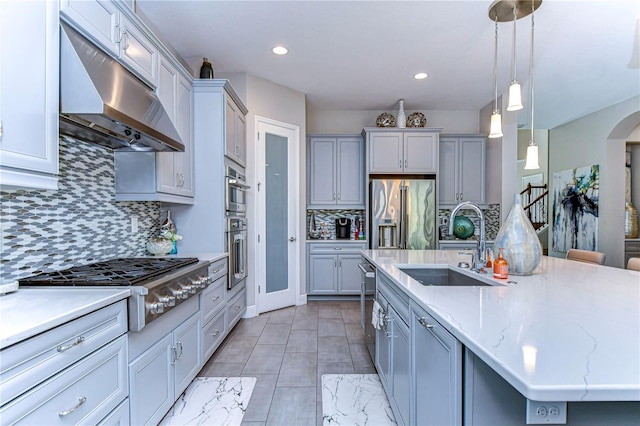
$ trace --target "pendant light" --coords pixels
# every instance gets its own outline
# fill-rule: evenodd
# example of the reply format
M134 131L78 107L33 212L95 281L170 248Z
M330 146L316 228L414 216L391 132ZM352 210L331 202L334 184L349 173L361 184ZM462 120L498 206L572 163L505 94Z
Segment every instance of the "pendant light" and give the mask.
M531 27L530 50L530 68L529 72L530 96L531 120L531 136L527 150L526 162L524 169L530 170L532 169L540 169L539 162L538 147L535 142L534 137L534 9L532 6L531 17Z
M517 26L516 22L518 18L517 7L517 2L513 2L513 30L512 47L511 64L512 80L509 89L509 94L507 111L515 111L523 109L521 91L521 87L517 79L516 43L516 30Z
M489 138L497 138L503 136L502 129L502 122L500 109L498 107L497 82L497 68L498 46L498 20L496 15L495 26L495 39L493 83L494 95L495 102L493 111L491 116Z

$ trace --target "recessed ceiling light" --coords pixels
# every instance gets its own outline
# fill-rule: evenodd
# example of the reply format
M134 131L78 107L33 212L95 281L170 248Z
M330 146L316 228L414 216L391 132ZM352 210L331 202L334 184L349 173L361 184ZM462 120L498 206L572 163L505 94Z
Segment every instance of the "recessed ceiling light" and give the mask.
M423 72L421 72L414 75L415 80L416 79L424 79L428 77L428 74Z
M282 46L277 46L272 49L272 52L278 55L284 55L288 53L288 49Z

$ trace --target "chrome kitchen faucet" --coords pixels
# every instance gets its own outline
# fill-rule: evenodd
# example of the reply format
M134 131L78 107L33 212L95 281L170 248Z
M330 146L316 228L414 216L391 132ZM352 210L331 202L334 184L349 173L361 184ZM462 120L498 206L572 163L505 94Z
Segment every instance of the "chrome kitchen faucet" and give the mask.
M486 263L486 251L485 228L485 221L483 213L480 207L476 204L468 200L457 205L451 212L449 220L449 234L453 234L454 218L461 209L469 208L475 211L479 218L480 233L477 248L477 252L472 267L474 270L478 270L476 263L477 259L483 267Z

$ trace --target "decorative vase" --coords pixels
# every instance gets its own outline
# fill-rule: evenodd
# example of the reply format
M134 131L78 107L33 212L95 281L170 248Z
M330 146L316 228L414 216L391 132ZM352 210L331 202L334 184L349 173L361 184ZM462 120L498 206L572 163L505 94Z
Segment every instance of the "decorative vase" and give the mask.
M625 202L625 238L637 238L639 234L638 221L638 212L634 207L631 202Z
M400 99L402 100L399 100L399 108L396 123L397 121L397 127L400 128L405 128L406 126L406 115L404 109L404 100Z
M498 252L503 247L503 254L508 263L509 274L516 275L531 275L540 263L542 256L542 247L537 234L522 207L520 198L520 194L515 194L514 200L514 204L505 221L500 228L494 243L494 258L497 258Z
M200 78L203 79L213 79L214 77L214 72L212 66L212 65L206 57L204 58L203 59L203 63L200 69Z

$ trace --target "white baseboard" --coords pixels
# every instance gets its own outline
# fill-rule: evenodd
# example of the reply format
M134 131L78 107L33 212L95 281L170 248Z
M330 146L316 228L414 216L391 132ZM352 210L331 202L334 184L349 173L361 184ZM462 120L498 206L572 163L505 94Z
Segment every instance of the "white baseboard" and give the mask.
M252 306L247 306L245 311L243 315L243 318L251 318L257 316L257 310L255 305L250 305Z
M307 294L300 294L298 298L297 305L306 305L307 303Z

